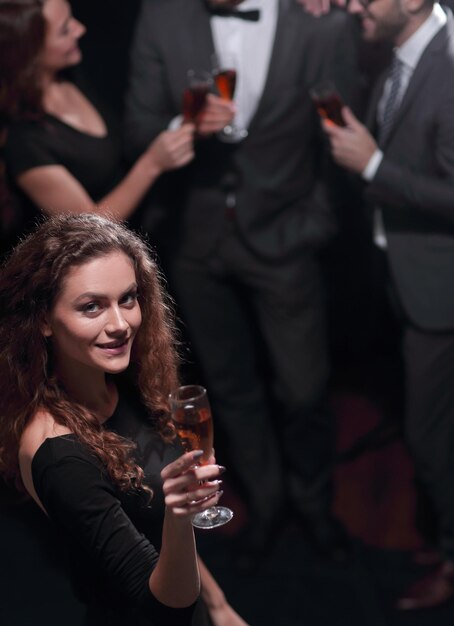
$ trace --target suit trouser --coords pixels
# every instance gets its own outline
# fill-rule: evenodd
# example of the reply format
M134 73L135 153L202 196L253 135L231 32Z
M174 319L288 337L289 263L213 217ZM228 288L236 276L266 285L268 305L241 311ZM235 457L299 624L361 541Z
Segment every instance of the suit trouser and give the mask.
M211 398L217 436L224 435L228 441L229 460L243 487L251 513L266 522L273 518L286 495L290 495L294 505L303 512L327 508L330 501L329 467L332 459L332 419L324 404L328 371L324 294L318 265L313 253L304 253L288 261L263 261L245 246L232 223L227 223L225 233L216 250L202 260L181 256L173 258L167 269L170 283ZM258 348L264 348L265 360Z
M454 333L429 333L410 327L405 330L404 339L404 356L406 372L406 430L407 440L415 461L417 472L433 503L437 518L441 549L446 559L454 560Z

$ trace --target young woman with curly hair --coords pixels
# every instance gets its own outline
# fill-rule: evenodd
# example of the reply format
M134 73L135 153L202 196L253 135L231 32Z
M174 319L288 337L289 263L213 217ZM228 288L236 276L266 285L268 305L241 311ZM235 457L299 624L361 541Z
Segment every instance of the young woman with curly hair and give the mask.
M87 625L189 625L199 592L199 564L207 601L222 601L235 621L222 623L243 624L196 555L191 516L217 502L221 494L219 477L223 469L214 463L197 467L198 452L182 454L168 424L168 394L178 384L176 355L171 310L154 261L145 243L122 225L91 214L49 218L15 248L0 273L0 474L25 490L48 515L69 548L78 595L87 603Z

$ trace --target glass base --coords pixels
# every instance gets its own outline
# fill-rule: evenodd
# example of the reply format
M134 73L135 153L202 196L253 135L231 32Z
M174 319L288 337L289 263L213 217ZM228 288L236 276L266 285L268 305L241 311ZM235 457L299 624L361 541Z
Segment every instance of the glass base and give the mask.
M227 507L219 506L213 506L200 513L196 514L192 519L192 525L197 528L204 529L209 529L218 527L229 522L233 516L233 511Z
M238 143L245 139L248 135L248 131L246 129L242 129L233 125L228 125L217 135L220 140L225 143Z

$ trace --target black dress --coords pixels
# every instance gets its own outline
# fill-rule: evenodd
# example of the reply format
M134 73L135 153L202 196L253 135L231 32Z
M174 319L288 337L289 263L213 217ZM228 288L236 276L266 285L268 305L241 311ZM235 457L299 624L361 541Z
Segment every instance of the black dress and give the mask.
M121 393L117 408L106 424L108 428L137 443L137 460L145 470L147 484L155 491L151 502L144 492L121 492L110 481L101 463L71 434L45 440L36 453L32 465L34 486L41 501L69 550L70 567L77 595L87 606L87 624L95 626L138 626L153 625L186 626L190 624L194 607L186 609L171 609L159 603L149 590L148 579L157 561L160 546L164 506L160 475L161 468L182 453L177 445L168 444L155 432L143 406L132 396Z
M6 227L8 232L2 235L13 246L17 238L30 230L41 213L28 197L16 186L15 181L19 175L35 167L57 165L65 167L79 182L95 202L105 196L121 179L124 173L124 169L121 159L120 133L115 117L82 78L76 74L74 81L84 94L95 107L103 119L107 129L105 136L97 136L78 130L62 121L52 115L46 114L40 120L22 120L14 122L9 126L4 151L4 156L7 176L14 200L14 214Z

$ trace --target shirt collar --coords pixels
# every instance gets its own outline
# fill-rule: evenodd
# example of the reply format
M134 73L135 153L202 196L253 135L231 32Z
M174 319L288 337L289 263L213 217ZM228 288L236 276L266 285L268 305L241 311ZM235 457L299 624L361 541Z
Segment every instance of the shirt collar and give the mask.
M394 49L396 56L407 66L414 70L416 67L426 47L441 28L446 24L447 20L446 14L438 3L434 3L432 12L415 33L399 47Z
M233 8L240 12L242 11L259 9L262 13L269 10L270 6L274 6L279 0L242 0L244 1Z
M244 0L241 3L231 8L240 12L244 10L248 10L261 9L265 4L266 6L266 1L262 0ZM212 5L215 7L218 5ZM218 7L221 8L223 7Z
M264 5L264 4L263 0L243 0L236 8L238 11L247 10L262 9Z

